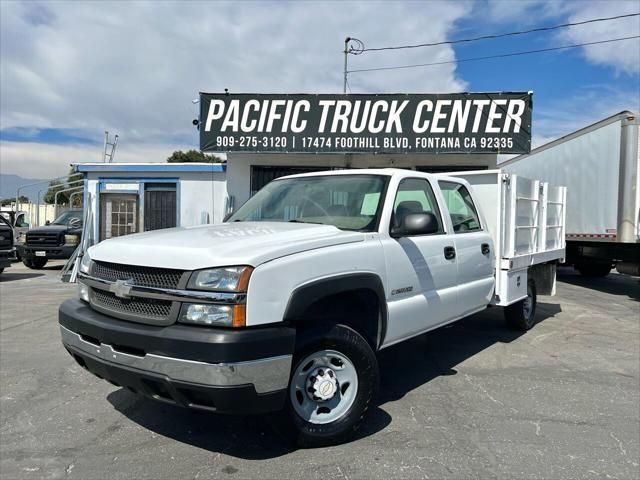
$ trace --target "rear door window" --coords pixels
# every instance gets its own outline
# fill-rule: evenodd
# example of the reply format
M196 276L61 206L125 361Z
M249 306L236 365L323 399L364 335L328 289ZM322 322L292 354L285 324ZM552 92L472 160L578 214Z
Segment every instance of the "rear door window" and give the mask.
M439 184L452 221L454 232L459 233L482 230L477 211L470 194L466 187L459 183L444 181L440 181Z

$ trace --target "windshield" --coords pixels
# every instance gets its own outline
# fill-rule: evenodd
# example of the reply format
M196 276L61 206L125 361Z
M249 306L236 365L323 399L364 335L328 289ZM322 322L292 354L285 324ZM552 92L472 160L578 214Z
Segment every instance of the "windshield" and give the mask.
M228 222L251 221L271 221L313 223L332 225L338 228L348 230L371 231L375 230L380 212L381 198L388 180L385 175L334 175L302 177L278 180L271 182L252 197L236 212L229 218Z
M82 223L82 215L81 211L66 211L56 218L51 224L58 225L67 225L74 219L76 219L78 223Z

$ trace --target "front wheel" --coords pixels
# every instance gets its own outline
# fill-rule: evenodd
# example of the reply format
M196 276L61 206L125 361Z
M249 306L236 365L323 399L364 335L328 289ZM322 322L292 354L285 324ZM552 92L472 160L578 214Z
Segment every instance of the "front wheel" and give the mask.
M379 376L376 355L365 339L353 329L342 325L332 325L326 327L301 333L297 343L288 394L286 416L298 446L305 447L316 447L337 444L346 441L357 431L379 388Z
M535 323L535 317L537 302L537 295L535 285L533 281L529 280L527 286L527 296L526 298L504 308L505 318L509 326L517 330L526 331L532 328Z
M41 258L35 257L37 258L33 258L29 259L25 258L23 260L23 264L29 268L32 269L41 269L45 266L47 262L47 258Z

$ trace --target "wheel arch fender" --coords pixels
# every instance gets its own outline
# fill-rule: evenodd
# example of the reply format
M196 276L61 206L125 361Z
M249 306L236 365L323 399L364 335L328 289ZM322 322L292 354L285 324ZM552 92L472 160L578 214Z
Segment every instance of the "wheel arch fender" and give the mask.
M376 328L375 349L379 348L383 343L387 330L388 314L386 298L383 283L379 275L371 272L358 272L337 275L311 281L298 287L291 293L284 315L284 321L298 326L304 320L303 316L309 307L325 299L338 295L367 291L376 296L378 307L378 318Z

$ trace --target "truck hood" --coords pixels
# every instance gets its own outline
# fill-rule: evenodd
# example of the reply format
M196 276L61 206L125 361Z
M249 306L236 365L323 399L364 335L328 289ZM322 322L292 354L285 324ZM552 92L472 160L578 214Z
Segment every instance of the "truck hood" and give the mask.
M57 225L52 224L33 228L27 231L31 234L54 233L60 233L65 231L72 230L72 228L66 225ZM77 228L74 229L77 230Z
M192 227L182 227L134 234L103 241L88 250L93 260L134 265L191 270L220 266L245 265L256 266L277 258L301 252L330 246L363 241L365 236L359 232L343 231L333 226L298 223L276 222L238 222Z

